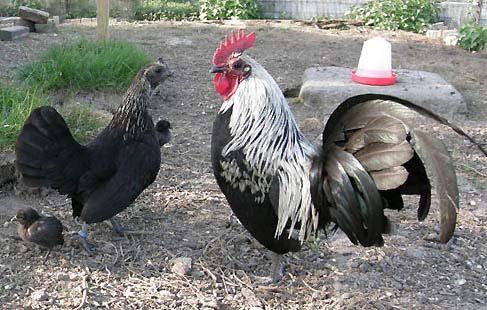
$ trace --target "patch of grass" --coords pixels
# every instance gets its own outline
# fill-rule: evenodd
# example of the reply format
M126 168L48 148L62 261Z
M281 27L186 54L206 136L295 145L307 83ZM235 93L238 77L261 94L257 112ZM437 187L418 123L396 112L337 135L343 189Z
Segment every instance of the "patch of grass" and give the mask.
M19 88L8 86L0 85L0 150L9 150L14 148L18 134L32 110L43 105L49 105L49 98L37 89L29 88ZM81 143L85 143L89 141L99 133L101 129L107 125L111 118L111 116L93 109L91 107L79 104L70 103L56 108L66 121L71 132L76 140Z
M350 11L345 14L352 19L364 20L366 26L371 26L375 28L389 30L404 30L419 33L424 32L428 25L436 21L440 10L437 0L373 0L361 5L353 6Z
M77 103L70 103L57 109L59 113L63 116L75 140L82 144L84 144L90 141L107 125L111 118L110 116L93 109L88 106Z
M43 54L39 61L23 66L18 70L18 77L30 85L49 90L55 89L86 90L123 90L129 85L138 70L150 61L145 53L132 44L127 42L110 41L103 43L98 43L83 39L73 44L53 47Z
M167 0L146 0L141 2L135 7L134 18L137 20L195 20L198 18L199 10L198 4L192 1L176 0L169 1Z
M25 121L29 115L32 109L44 105L48 103L47 97L36 89L23 89L1 85L0 86L0 149L11 149L15 146L15 142L19 132Z

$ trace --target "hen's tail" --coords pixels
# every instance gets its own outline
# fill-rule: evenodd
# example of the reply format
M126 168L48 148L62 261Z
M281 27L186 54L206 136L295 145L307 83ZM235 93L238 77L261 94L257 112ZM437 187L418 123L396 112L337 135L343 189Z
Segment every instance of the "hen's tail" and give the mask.
M72 193L76 190L82 171L86 170L87 163L86 161L85 148L76 142L73 138L63 118L54 108L47 106L43 106L32 111L25 123L17 139L16 148L16 169L20 173L22 182L26 185L32 187L47 187L56 189L63 194L68 194Z

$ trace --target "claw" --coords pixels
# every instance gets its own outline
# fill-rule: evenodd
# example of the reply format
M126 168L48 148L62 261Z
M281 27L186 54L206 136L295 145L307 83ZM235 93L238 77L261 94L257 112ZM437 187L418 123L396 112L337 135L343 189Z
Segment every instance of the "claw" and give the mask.
M87 252L89 256L93 256L93 255L95 252L95 245L87 241L85 237L79 236L79 240L85 251Z
M112 218L109 220L112 226L113 231L122 237L124 236L131 231L132 231L132 229L120 225L115 219Z

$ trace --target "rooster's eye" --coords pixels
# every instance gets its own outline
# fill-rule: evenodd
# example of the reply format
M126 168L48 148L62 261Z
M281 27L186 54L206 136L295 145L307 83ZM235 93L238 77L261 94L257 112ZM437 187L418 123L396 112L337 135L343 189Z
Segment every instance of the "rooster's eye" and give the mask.
M237 69L238 70L242 69L243 65L243 62L241 61L239 61L233 64L233 69Z

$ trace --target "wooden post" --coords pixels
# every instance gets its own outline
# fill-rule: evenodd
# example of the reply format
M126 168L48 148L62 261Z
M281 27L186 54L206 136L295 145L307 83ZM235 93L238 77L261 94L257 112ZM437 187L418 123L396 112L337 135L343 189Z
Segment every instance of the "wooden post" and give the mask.
M97 39L101 41L106 41L109 37L108 24L109 26L109 0L97 0Z

